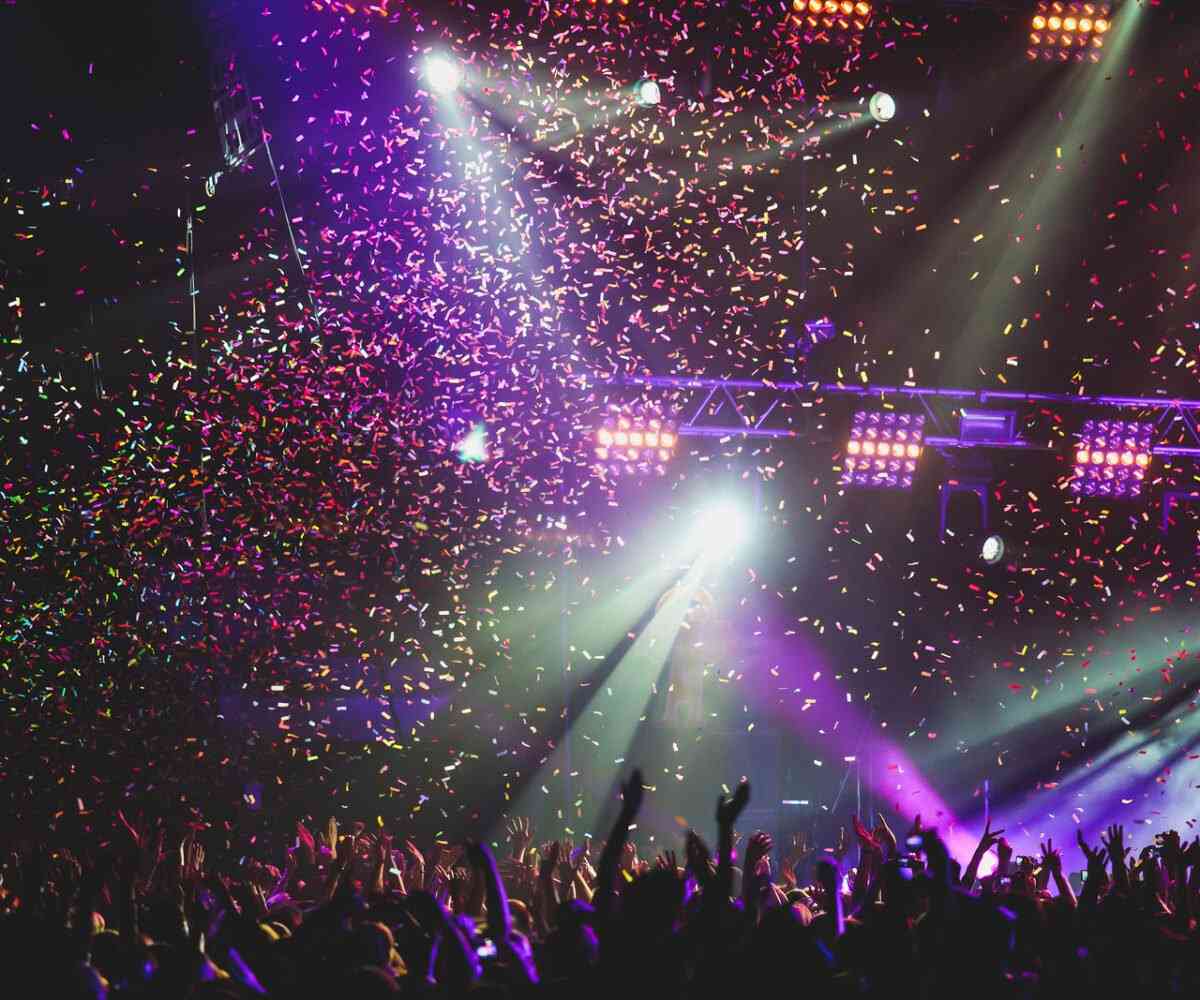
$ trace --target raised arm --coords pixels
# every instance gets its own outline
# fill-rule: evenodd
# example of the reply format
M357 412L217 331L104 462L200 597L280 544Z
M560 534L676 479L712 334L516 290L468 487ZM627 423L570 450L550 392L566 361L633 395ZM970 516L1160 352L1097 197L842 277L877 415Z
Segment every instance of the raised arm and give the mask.
M597 884L593 900L598 916L603 921L611 912L618 861L624 849L630 829L640 809L644 794L644 785L641 771L634 769L629 782L622 787L623 800L621 809L601 856L598 867Z
M968 864L961 877L960 884L965 890L970 891L978 877L978 872L983 859L987 852L997 845L1000 841L1004 832L1003 828L993 831L990 827L990 817L979 842Z
M1046 843L1041 845L1043 868L1048 870L1054 882L1059 897L1065 899L1072 910L1077 907L1078 901L1072 888L1063 873L1061 851L1053 847L1052 839L1048 839Z
M1112 878L1114 886L1118 891L1128 892L1130 888L1130 882L1126 856L1129 852L1129 848L1125 846L1123 825L1115 824L1109 827L1107 831L1107 840L1103 835L1101 841L1107 852L1112 870Z
M773 846L773 841L769 834L763 831L758 831L748 840L743 870L743 902L746 912L753 924L757 922L762 894L769 880L769 869L767 859ZM765 874L760 868L766 868Z
M498 942L507 941L512 931L512 920L506 892L493 855L489 847L482 842L467 842L467 856L475 871L476 878L481 878L484 882L487 910L487 925L489 936Z
M732 894L733 874L734 825L750 800L750 787L748 782L743 780L731 798L727 800L724 795L719 796L716 811L716 818L718 826L718 864L715 885L717 901L726 902Z
M1098 902L1100 895L1108 881L1105 863L1106 853L1104 849L1092 849L1086 842L1081 831L1077 830L1077 842L1087 861L1087 876L1080 905L1085 908L1090 908Z

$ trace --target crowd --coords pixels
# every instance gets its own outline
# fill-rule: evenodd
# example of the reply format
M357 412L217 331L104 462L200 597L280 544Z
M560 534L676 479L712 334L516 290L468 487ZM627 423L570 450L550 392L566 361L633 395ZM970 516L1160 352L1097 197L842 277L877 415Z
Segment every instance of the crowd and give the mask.
M688 832L681 857L669 850L643 859L631 837L644 789L639 772L624 786L620 816L594 859L588 845L554 841L537 846L528 819L508 824L509 856L498 861L487 844L438 842L425 851L375 824L312 831L298 822L294 846L277 858L219 856L202 828L173 829L117 814L114 834L90 844L21 843L7 855L0 887L0 944L6 997L85 998L376 998L398 993L508 997L729 997L741 991L794 990L806 996L927 997L1060 997L1151 990L1157 995L1200 995L1200 958L1194 914L1200 889L1200 845L1168 830L1133 857L1121 826L1109 827L1098 846L1078 839L1088 869L1078 896L1064 873L1062 849L1047 841L1038 857L1017 857L999 830L987 829L965 867L953 860L938 833L916 824L899 840L881 815L873 830L853 817L853 835L820 852L799 835L780 853L766 832L741 839L734 828L750 797L747 783L717 802L715 855L697 832ZM856 866L843 868L857 840Z

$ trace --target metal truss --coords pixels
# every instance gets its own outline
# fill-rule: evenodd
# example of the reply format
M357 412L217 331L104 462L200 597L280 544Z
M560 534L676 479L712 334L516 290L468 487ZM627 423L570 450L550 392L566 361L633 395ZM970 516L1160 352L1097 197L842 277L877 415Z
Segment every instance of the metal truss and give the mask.
M1011 449L1031 451L1050 450L1048 446L1013 435L986 441L963 433L962 411L973 406L983 409L1016 409L1029 406L1050 406L1102 410L1137 410L1144 419L1155 421L1156 443L1152 449L1154 456L1200 458L1200 400L1106 395L1083 395L897 385L856 385L814 382L781 382L677 376L622 376L616 383L641 389L659 389L677 394L681 398L677 428L681 437L789 438L832 435L817 407L828 397L850 397L864 406L906 400L918 405L926 417L925 446L941 449ZM1180 439L1182 443L1169 443L1168 438Z

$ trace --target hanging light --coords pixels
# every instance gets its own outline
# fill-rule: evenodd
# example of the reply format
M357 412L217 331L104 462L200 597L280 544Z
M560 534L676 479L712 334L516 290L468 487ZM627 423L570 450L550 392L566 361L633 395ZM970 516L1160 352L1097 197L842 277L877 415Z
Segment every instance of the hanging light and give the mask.
M661 87L654 79L645 78L638 82L635 87L635 98L638 104L644 107L655 106L661 102Z
M871 116L875 121L882 124L892 120L896 112L896 104L894 98L886 92L877 92L870 99L868 109Z

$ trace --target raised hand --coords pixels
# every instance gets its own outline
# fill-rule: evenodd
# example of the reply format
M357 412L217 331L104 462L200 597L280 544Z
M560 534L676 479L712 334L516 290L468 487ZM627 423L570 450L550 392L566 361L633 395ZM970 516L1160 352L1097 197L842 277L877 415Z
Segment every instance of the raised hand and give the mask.
M685 842L685 852L688 870L692 872L698 882L702 885L711 877L711 853L707 845L699 835L693 830L689 830Z
M1012 846L1004 837L999 837L996 843L996 847L997 855L1000 865L1006 868L1010 863L1014 853Z
M1061 875L1062 865L1062 861L1061 850L1055 849L1053 846L1052 838L1048 838L1047 842L1040 845L1043 866L1056 876Z
M747 846L744 871L749 872L756 872L759 863L769 854L773 847L773 841L770 835L763 831L757 831L750 839Z
M1004 828L992 830L990 826L990 817L980 838L978 850L981 855L999 844L1003 838Z
M716 819L719 826L732 828L750 800L750 787L748 781L742 780L732 797L727 800L724 795L719 796L716 813Z
M792 835L790 857L797 861L801 861L805 860L813 854L815 850L808 838L807 832L802 831Z
M868 851L872 853L878 853L880 849L880 845L873 835L862 823L856 815L852 815L852 825L861 847L864 851Z
M1104 849L1094 849L1090 847L1085 840L1081 830L1077 829L1077 843L1089 864L1090 865L1098 863L1103 866L1106 853Z
M1104 848L1092 849L1085 841L1081 831L1077 829L1077 842L1087 861L1087 894L1093 898L1108 881L1106 866L1106 857L1107 853Z
M1124 832L1123 825L1114 824L1107 828L1107 838L1102 834L1101 841L1107 851L1109 857L1115 865L1119 863L1123 864L1130 848L1124 845Z
M524 859L524 855L533 840L533 835L530 818L515 817L507 824L507 832L513 847L513 857L519 861Z

